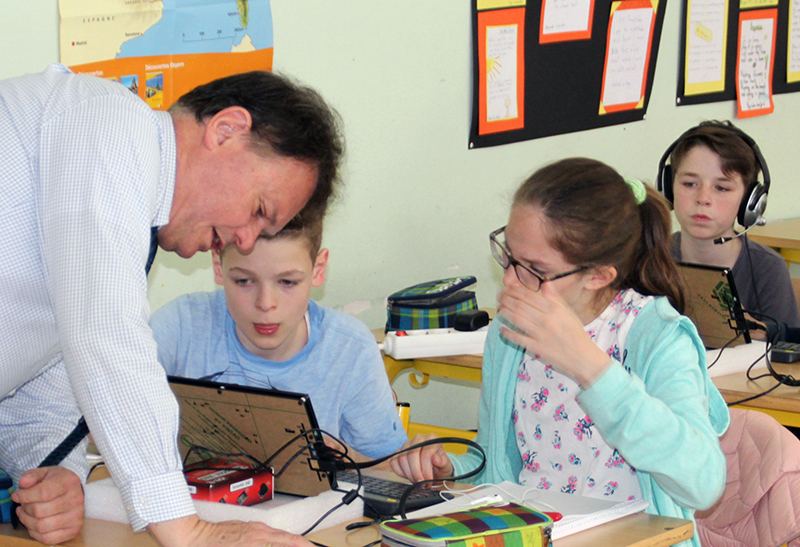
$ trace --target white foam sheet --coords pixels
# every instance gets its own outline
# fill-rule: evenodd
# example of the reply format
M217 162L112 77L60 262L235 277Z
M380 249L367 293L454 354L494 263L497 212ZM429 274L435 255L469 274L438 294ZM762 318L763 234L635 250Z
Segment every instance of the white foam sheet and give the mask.
M340 502L344 494L340 492L329 491L313 497L301 498L277 494L273 500L252 506L242 506L201 501L194 500L198 515L201 519L211 522L217 522L233 520L261 522L273 527L297 534L304 532L325 513ZM119 492L112 479L108 478L85 485L85 516L90 518L125 523L129 523ZM363 501L359 498L335 511L316 527L316 531L361 517L363 512Z
M707 360L708 364L712 363L719 357L716 363L709 370L709 376L713 378L719 376L740 372L744 372L749 366L755 362L754 370L766 368L766 363L764 358L765 348L765 342L754 340L752 343L726 348L720 352L718 349L712 350L707 350Z

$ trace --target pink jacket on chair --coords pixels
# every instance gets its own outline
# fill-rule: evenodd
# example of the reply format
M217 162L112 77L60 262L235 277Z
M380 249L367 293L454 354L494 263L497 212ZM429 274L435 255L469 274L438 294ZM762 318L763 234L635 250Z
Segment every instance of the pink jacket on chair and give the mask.
M720 440L727 462L727 481L723 495L715 505L706 511L696 513L697 531L703 547L777 547L790 542L788 547L800 547L800 440L770 416L760 412L730 408L730 427Z

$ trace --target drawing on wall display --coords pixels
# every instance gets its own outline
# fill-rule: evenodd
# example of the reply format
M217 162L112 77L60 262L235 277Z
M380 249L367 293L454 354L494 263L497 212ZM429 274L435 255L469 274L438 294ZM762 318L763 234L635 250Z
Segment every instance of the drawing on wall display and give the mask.
M639 121L645 117L652 87L666 2L655 0L473 0L473 30L472 113L468 147L479 148Z
M738 54L736 83L738 100L738 118L744 118L772 113L774 109L772 86L773 67L775 51L775 31L777 20L777 9L772 9L740 12Z
M646 88L647 71L658 0L627 0L612 2L602 89L599 113L604 114L632 109L643 108Z
M687 0L686 27L686 47L684 63L684 94L693 95L724 91L725 87L725 71L728 19L728 0Z
M542 4L539 43L590 39L594 9L594 0L542 0Z
M483 12L478 19L480 69L480 135L522 128L524 124L524 7Z
M59 0L60 24L60 61L78 73L96 75L107 79L136 76L136 93L154 108L161 110L168 108L177 98L198 85L220 77L252 70L271 70L273 53L272 21L269 0Z

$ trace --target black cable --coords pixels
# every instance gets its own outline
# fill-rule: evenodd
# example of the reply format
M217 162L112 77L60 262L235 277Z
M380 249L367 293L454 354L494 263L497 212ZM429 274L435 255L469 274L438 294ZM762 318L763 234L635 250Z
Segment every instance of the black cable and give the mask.
M357 489L346 492L341 502L330 509L324 514L314 523L300 535L304 536L311 532L315 528L326 518L336 510L345 505L348 505L359 496L360 484ZM345 454L346 458L355 463L351 457Z
M796 380L790 375L782 375L777 373L772 367L769 357L769 352L772 345L772 341L768 340L765 346L765 352L763 356L767 366L769 373L753 377L751 373L754 367L762 357L760 357L750 364L746 371L746 375L747 379L753 381L771 376L777 380L776 385L760 393L740 400L727 403L728 407L742 404L759 398L770 393L782 385L795 386L800 386L800 381Z
M314 439L296 451L283 466L278 473L273 473L274 478L279 477L296 458L305 451L317 446L319 471L334 472L341 470L356 470L358 481L356 489L351 491L337 490L346 493L342 501L326 513L303 534L308 533L338 508L353 501L358 495L363 485L362 469L372 467L403 453L434 444L454 443L467 445L479 451L482 457L481 463L476 469L464 474L441 479L433 479L411 483L404 491L398 503L398 509L402 518L406 518L405 505L412 492L417 488L425 484L443 481L455 481L467 479L481 472L486 466L486 456L482 446L471 440L454 437L446 437L428 440L405 448L383 457L366 462L356 462L348 455L346 445L337 438L321 428L311 428L300 433L284 444L263 462L247 454L235 454L225 453L197 445L190 447L184 459L184 467L191 452L202 450L226 457L245 457L256 463L258 468L268 467L274 458L301 437L307 437L315 434L326 435L342 447L343 451L326 445L323 441ZM333 455L335 459L324 459ZM342 459L350 461L343 464Z
M425 484L446 481L455 481L467 479L480 473L486 465L486 456L482 447L474 441L462 438L452 437L442 437L421 442L410 446L383 457L366 462L362 462L349 466L336 461L326 461L325 465L332 465L329 471L333 472L341 470L359 470L375 466L403 453L434 444L443 444L448 443L463 444L478 450L482 457L481 464L475 469L467 473L460 475L438 479L432 479L411 483L404 491L398 503L398 510L402 518L406 518L405 505L412 492L417 488ZM326 446L327 451L331 448ZM359 484L361 479L359 474Z
M199 445L191 445L186 454L183 461L183 467L186 468L188 459L193 452L205 451L218 456L230 458L245 458L251 460L255 465L256 470L266 467L266 464L261 462L256 458L246 453L228 453L209 448Z
M729 403L727 403L728 408L729 407L745 403L761 397L768 394L773 391L779 387L784 384L782 382L778 382L775 386L765 391L750 397Z
M755 296L757 308L761 314L762 307L760 301L756 279L753 266L749 245L749 240L746 234L742 236L742 237L748 259L748 263L751 275L751 279L753 286L753 291Z
M764 358L769 374L779 382L774 389L782 384L793 387L800 387L800 381L788 374L781 374L774 370L768 354L772 346L780 337L780 324L775 318L763 313L747 310L743 310L752 316L764 322L772 322L775 326L775 332L770 339L768 332L768 339L766 345ZM750 370L755 363L748 369L748 379L753 380L768 376L765 375L754 378L750 377ZM755 397L746 399L747 401L770 392L767 391Z
M325 513L313 524L299 535L304 536L309 533L315 528L326 518L336 510L346 504L344 502L340 502L340 503L334 506Z
M723 346L719 348L719 352L714 361L707 365L707 369L712 368L719 360L724 350L730 346L734 342L740 338L741 334L737 334L735 337L726 342Z
M82 415L74 428L45 458L37 467L40 468L59 465L72 451L89 433L89 429ZM16 502L12 501L10 515L12 527L16 529L20 523L16 510L21 505ZM151 256L154 256L154 252L151 248Z
M477 443L467 439L452 437L444 437L425 441L395 452L394 454L371 462L369 466L382 462L389 458L415 449L434 444L442 444L449 443L464 444L478 450L482 455L481 463L478 467L470 472L441 479L432 479L415 482L410 485L403 493L398 503L398 508L401 518L407 518L405 511L405 505L413 490L423 485L438 482L445 480L450 481L456 481L466 479L476 475L482 471L486 464L486 456L482 447Z
M105 462L104 461L100 461L93 464L90 468L90 469L87 474L87 483L89 478L95 469L100 466L105 466Z

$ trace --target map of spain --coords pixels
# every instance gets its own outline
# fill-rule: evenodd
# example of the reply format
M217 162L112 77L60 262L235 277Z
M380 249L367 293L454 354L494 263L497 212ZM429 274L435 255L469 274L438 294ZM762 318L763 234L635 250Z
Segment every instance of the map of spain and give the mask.
M59 0L61 62L77 71L116 80L152 103L153 108L165 108L169 102L170 86L179 86L181 91L189 89L198 83L231 73L255 69L271 69L273 38L269 0ZM226 54L234 57L219 57Z

